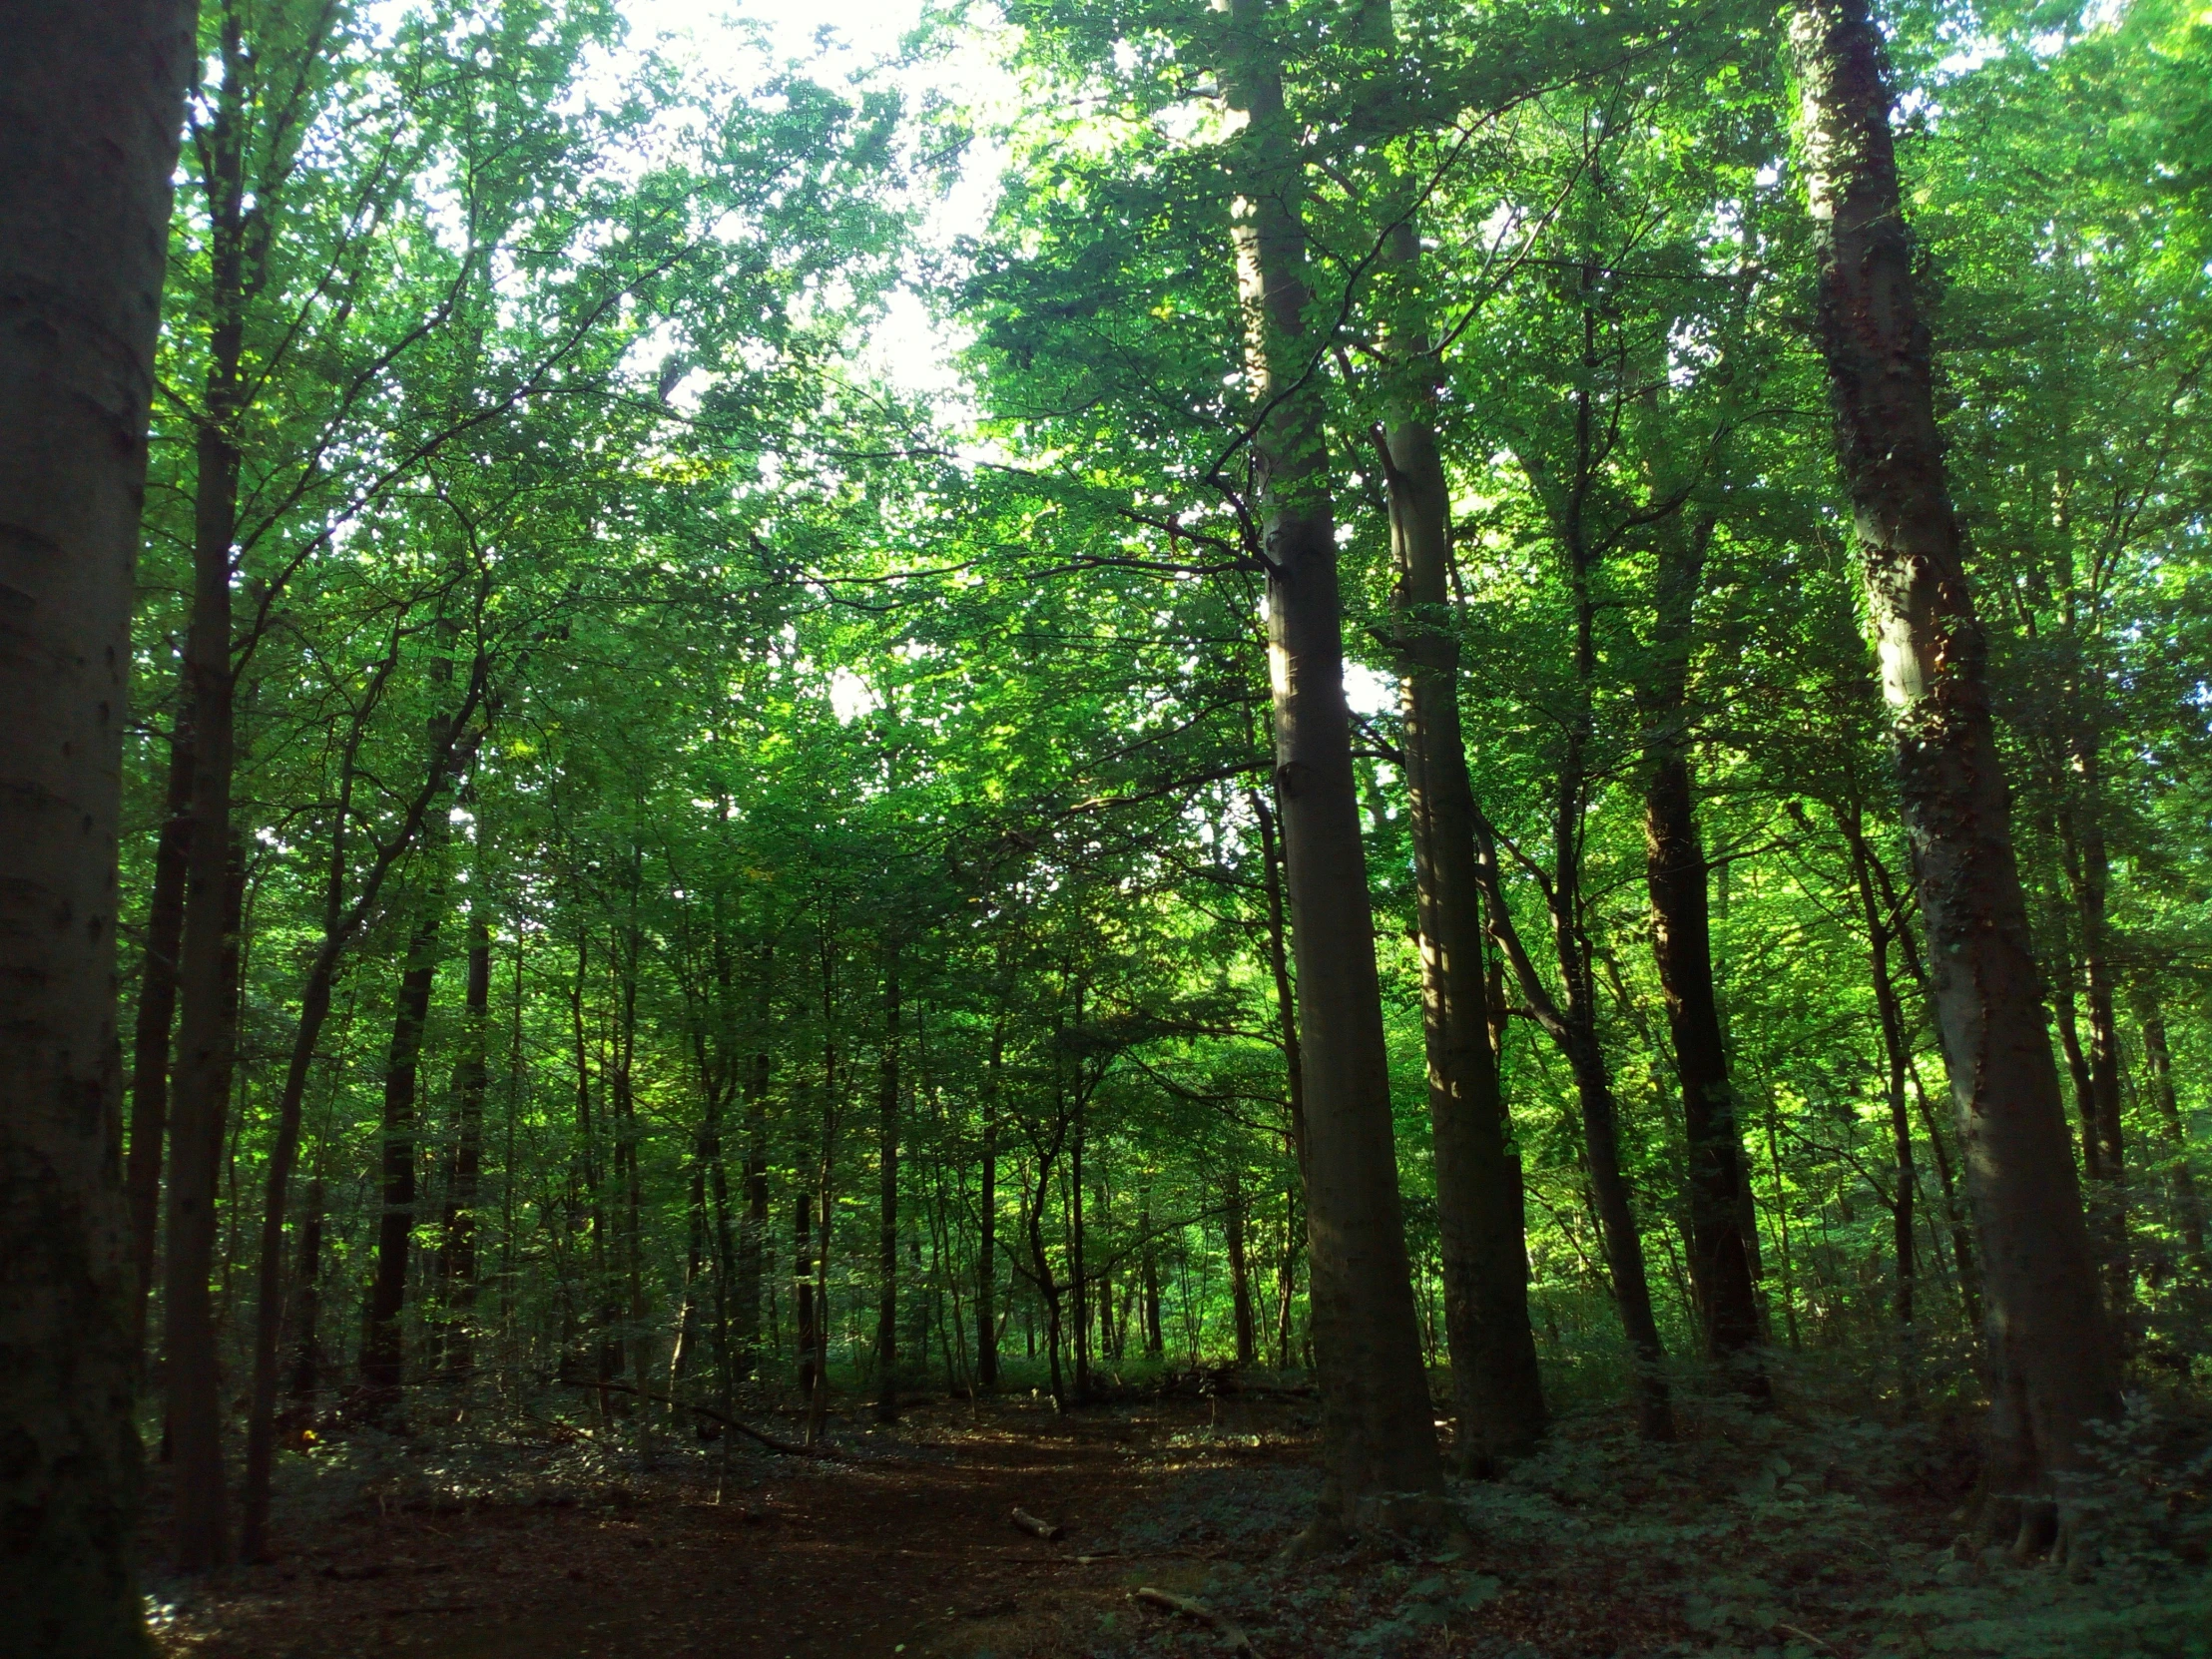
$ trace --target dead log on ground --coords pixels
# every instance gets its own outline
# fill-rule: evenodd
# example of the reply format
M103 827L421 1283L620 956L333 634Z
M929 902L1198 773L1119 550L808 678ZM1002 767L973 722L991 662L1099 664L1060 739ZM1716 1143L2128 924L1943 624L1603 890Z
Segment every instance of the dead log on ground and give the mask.
M1010 1515L1011 1522L1016 1528L1046 1541L1058 1541L1064 1536L1065 1528L1034 1515L1017 1505L1012 1508Z

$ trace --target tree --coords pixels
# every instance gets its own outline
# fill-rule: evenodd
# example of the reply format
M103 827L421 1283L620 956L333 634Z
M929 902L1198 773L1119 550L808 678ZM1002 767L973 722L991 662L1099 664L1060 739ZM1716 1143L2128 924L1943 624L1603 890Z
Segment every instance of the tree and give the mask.
M8 1262L0 1329L13 1356L3 1392L14 1445L3 1483L12 1536L1 1571L16 1640L36 1652L137 1655L149 1648L131 1564L138 1464L132 1267L122 1200L118 1021L114 993L120 746L129 696L129 602L143 488L170 196L186 84L195 64L192 8L179 4L12 6L8 60L0 75L0 288L11 316L0 341L0 517L9 527L0 559L10 600L3 675L11 715L0 752L10 875L1 899L6 1077L0 1144Z
M1903 814L1913 844L1936 1003L1980 1241L1992 1395L1981 1527L2016 1531L2019 1550L2047 1547L2058 1525L2049 1487L2052 1474L2080 1465L2089 1424L2117 1407L2095 1274L2041 1006L2041 987L2010 835L2010 808L1985 689L1986 644L1976 616L1946 482L1932 390L1932 348L1918 306L1890 125L1891 100L1880 37L1861 0L1838 0L1795 12L1790 37L1803 90L1803 137L1819 278L1820 340L1836 405L1838 463L1849 499L1892 717Z
M1387 1075L1343 678L1342 624L1324 409L1313 380L1301 171L1267 9L1261 0L1236 0L1220 50L1230 103L1248 118L1232 161L1242 204L1234 230L1251 354L1255 464L1260 473L1261 555L1266 567L1278 787L1296 964L1316 1354L1323 1382L1330 1487L1323 1504L1342 1524L1389 1524L1390 1494L1434 1493L1441 1479L1419 1357L1389 1134Z

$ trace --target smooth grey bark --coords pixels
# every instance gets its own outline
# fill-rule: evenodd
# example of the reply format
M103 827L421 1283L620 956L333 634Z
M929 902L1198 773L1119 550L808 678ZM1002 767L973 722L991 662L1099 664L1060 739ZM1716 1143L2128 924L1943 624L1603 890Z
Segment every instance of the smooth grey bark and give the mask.
M1980 1251L1991 1392L1981 1531L2015 1530L2017 1550L2033 1551L2057 1535L2053 1474L2081 1465L2089 1424L2118 1407L2112 1353L2062 1107L2010 829L2010 807L1985 687L1986 642L1975 615L1934 411L1932 347L1914 288L1911 246L1890 132L1892 101L1881 38L1862 0L1808 0L1791 15L1790 35L1802 97L1801 134L1818 269L1818 333L1835 402L1837 455L1853 514L1889 705L1904 821L1915 852L1933 996L1948 1070Z
M157 329L185 85L195 66L193 6L170 0L29 0L7 7L7 49L0 56L0 844L8 849L0 897L0 1257L9 1267L0 1278L0 1414L10 1446L0 1472L8 1545L0 1554L0 1604L23 1651L105 1659L150 1652L132 1562L138 1485L132 1260L122 1188L120 1036L114 986L121 738L128 707L131 617Z
M1230 0L1222 43L1225 92L1248 121L1229 149L1238 203L1233 229L1247 333L1267 602L1278 792L1285 845L1303 1076L1313 1338L1324 1402L1325 1526L1420 1518L1404 1494L1440 1494L1442 1478L1422 1362L1400 1210L1373 924L1343 683L1342 611L1323 399L1311 365L1320 344L1308 336L1303 168L1265 0Z

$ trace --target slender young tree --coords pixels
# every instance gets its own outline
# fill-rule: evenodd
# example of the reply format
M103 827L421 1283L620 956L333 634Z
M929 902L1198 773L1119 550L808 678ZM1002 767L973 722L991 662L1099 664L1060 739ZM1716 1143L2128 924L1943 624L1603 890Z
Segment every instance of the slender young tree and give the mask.
M1688 1173L1692 1283L1697 1290L1707 1350L1755 1399L1772 1392L1756 1354L1762 1332L1745 1221L1749 1211L1747 1173L1714 977L1706 856L1696 817L1687 690L1696 606L1716 519L1706 514L1686 525L1675 514L1655 528L1659 552L1652 665L1641 691L1646 724L1644 802L1647 883L1654 924L1654 947L1683 1104Z

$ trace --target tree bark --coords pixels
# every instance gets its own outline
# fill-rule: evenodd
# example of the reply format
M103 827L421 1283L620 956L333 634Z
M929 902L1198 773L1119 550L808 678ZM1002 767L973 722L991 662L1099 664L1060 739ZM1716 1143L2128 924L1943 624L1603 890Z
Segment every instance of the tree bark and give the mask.
M134 1034L126 1184L134 1260L137 1266L136 1347L144 1351L148 1308L157 1256L163 1154L168 1118L170 1049L175 1019L192 823L191 796L195 766L189 691L181 686L176 730L172 734L165 817L156 849Z
M900 1130L900 997L898 945L894 941L886 943L883 986L884 1033L878 1080L878 1299L876 1341L877 1396L874 1407L875 1420L887 1423L897 1421L898 1326L898 1197Z
M320 1309L323 1231L328 1217L323 1181L318 1175L309 1180L302 1205L296 1278L297 1289L293 1323L294 1357L289 1384L290 1412L302 1422L310 1419L321 1383Z
M1257 1343L1251 1270L1248 1253L1246 1198L1243 1181L1232 1152L1225 1188L1224 1230L1230 1272L1237 1366L1248 1369L1257 1363Z
M754 1051L746 1090L745 1219L740 1232L734 1297L738 1344L746 1374L751 1375L761 1348L763 1286L770 1226L769 1145L769 1092L773 1072L768 1037L773 1008L773 959L771 947L764 945L760 952L760 977Z
M1893 722L1904 821L1914 845L1935 1004L1949 1072L1980 1248L1991 1392L1982 1530L2018 1526L2017 1548L2035 1549L2051 1535L2053 1472L2080 1466L2088 1424L2118 1406L2111 1353L2051 1051L2009 825L2010 812L1985 687L1986 644L1975 617L1935 420L1931 344L1914 295L1911 251L1890 132L1891 100L1880 37L1861 0L1808 0L1792 16L1791 37L1802 87L1802 133L1818 267L1819 334L1836 403L1839 465L1851 501Z
M1449 487L1436 438L1436 362L1422 317L1419 218L1405 179L1389 171L1378 270L1385 330L1384 419L1377 431L1393 555L1392 630L1399 671L1421 955L1423 1028L1446 1332L1458 1429L1455 1456L1465 1472L1489 1472L1499 1457L1526 1450L1542 1434L1546 1418L1528 1319L1523 1197L1487 1027L1481 919L1472 830L1472 798L1458 708L1459 653L1446 599L1451 550ZM1385 0L1365 0L1358 27L1373 58L1361 119L1380 144L1399 125L1389 100L1401 70L1393 9Z
M233 1001L222 989L221 960L235 945L227 935L236 685L232 661L232 585L241 461L237 425L244 394L240 378L246 310L248 94L238 19L226 14L220 38L226 74L201 144L209 235L208 367L195 438L193 600L185 656L193 735L192 827L186 854L186 915L178 965L182 988L170 1136L172 1162L165 1303L170 1434L177 1479L174 1531L178 1568L192 1573L225 1564L230 1557L213 1314L205 1283L213 1265L215 1184L236 1039Z
M1324 406L1309 360L1319 346L1307 337L1302 159L1283 93L1266 0L1230 0L1223 66L1229 101L1249 118L1230 157L1239 199L1234 233L1248 336L1262 528L1276 750L1297 982L1304 1103L1314 1342L1324 1397L1324 1528L1428 1518L1442 1479L1420 1351L1400 1209L1372 917L1343 683L1342 619Z
M2169 1042L2161 1004L2154 984L2142 979L2135 987L2134 1002L2144 1047L2152 1100L2162 1129L2170 1146L2169 1178L2174 1202L2175 1223L2187 1247L2191 1262L2201 1275L2208 1267L2204 1208L2193 1172L2187 1132L2179 1107L2173 1080Z
M1472 798L1458 708L1458 644L1448 621L1449 495L1432 425L1433 391L1423 376L1404 391L1383 433L1395 574L1391 607L1401 668L1405 767L1409 797L1421 950L1423 1023L1446 1323L1459 1430L1457 1458L1467 1472L1490 1470L1499 1458L1525 1451L1541 1436L1547 1419L1528 1314L1523 1202L1518 1159L1508 1148L1505 1110L1489 1036ZM1411 265L1409 248L1395 262ZM1398 240L1412 241L1409 223Z
M178 1571L199 1573L228 1564L232 1549L222 1437L222 1382L212 1287L221 1168L232 1088L239 951L238 929L244 894L243 849L228 836L216 843L228 848L222 880L211 892L199 888L197 871L188 904L185 952L185 1027L171 1135L172 1151L166 1227L165 1343L169 1404L168 1421L175 1481L173 1536ZM200 956L213 948L205 986L194 984ZM195 841L213 840L215 825L205 819L195 828ZM193 920L194 908L213 919Z
M978 1212L977 1303L977 1381L979 1388L989 1392L998 1382L998 1301L996 1289L998 1137L1002 1087L1005 1013L1003 999L993 1019L983 1091Z
M0 1469L9 1543L0 1556L0 1600L25 1651L98 1659L149 1652L132 1564L139 1459L131 1250L121 1184L119 1031L114 989L121 749L156 338L184 91L196 67L194 8L178 0L53 0L13 7L0 73L0 836L8 857L0 899L0 1340L13 1358L0 1372L0 1419L9 1425L10 1452Z
M1647 883L1654 921L1654 950L1683 1103L1689 1193L1690 1272L1702 1318L1707 1351L1753 1398L1768 1398L1772 1390L1756 1355L1762 1336L1752 1263L1743 1225L1749 1185L1714 980L1707 870L1695 815L1687 689L1695 612L1714 521L1705 516L1684 532L1677 521L1659 526L1653 659L1640 694L1646 725L1644 811Z
M365 922L399 856L414 840L441 795L454 761L452 735L468 727L484 695L487 658L479 649L460 710L440 729L444 741L433 750L425 782L407 807L400 829L390 840L375 847L351 905L343 900L350 859L348 837L359 748L397 659L391 652L378 664L352 718L340 752L340 774L324 887L322 937L303 984L300 1014L277 1107L276 1136L271 1150L263 1215L243 1507L242 1550L248 1560L260 1560L269 1552L266 1531L275 1448L277 1354L283 1323L283 1238L288 1186L300 1142L304 1096L342 955ZM318 1179L309 1217L318 1251L322 1197ZM311 1376L302 1391L313 1393Z
M381 1195L372 1284L364 1318L358 1371L363 1411L372 1419L389 1416L398 1406L404 1374L402 1322L416 1204L415 1101L424 1028L438 961L438 938L445 902L444 882L434 872L418 900L394 1005L393 1030L384 1071L381 1119ZM423 855L433 859L438 852L431 846Z
M472 905L461 1052L455 1067L453 1087L458 1122L451 1187L447 1197L442 1242L446 1277L444 1370L449 1379L464 1382L474 1371L473 1319L478 1277L476 1238L483 1151L483 1105L488 1083L488 1056L491 937L488 915L480 898Z
M1904 1018L1891 974L1890 953L1896 933L1878 898L1871 872L1871 857L1856 802L1838 813L1852 856L1854 882L1869 940L1869 964L1885 1058L1885 1096L1890 1110L1897 1192L1893 1207L1896 1316L1905 1346L1906 1382L1909 1392L1913 1387L1916 1266L1913 1227L1917 1181L1907 1089L1909 1050Z

